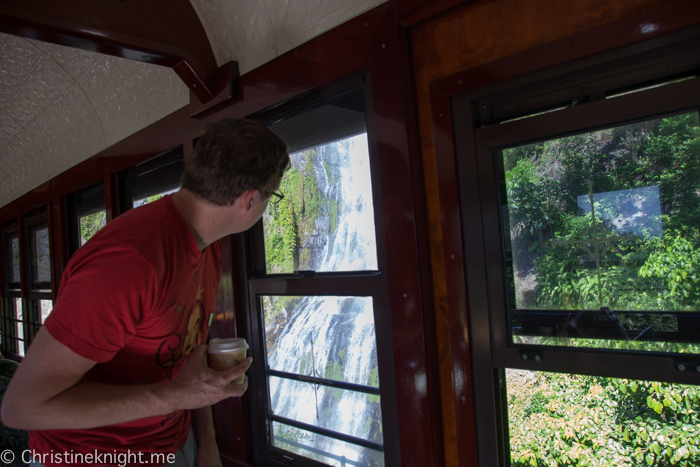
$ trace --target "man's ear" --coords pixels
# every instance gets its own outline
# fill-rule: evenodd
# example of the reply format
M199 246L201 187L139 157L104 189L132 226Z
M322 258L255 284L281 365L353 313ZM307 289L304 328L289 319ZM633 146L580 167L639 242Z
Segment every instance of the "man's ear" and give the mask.
M249 210L253 207L255 202L254 197L258 190L256 189L251 189L244 192L239 198L242 202L242 206L245 210Z

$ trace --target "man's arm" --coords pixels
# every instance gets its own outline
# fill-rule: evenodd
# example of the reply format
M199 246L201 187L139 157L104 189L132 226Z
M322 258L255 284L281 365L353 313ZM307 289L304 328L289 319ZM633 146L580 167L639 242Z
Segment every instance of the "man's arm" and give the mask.
M211 406L191 410L192 423L197 443L196 467L221 467L222 465L218 448L216 441L212 410Z
M232 380L244 373L253 359L248 359L230 370L219 372L207 368L205 356L206 346L202 345L195 349L175 380L167 383L143 385L112 385L82 381L82 376L97 363L79 355L53 338L46 329L41 328L21 364L14 375L2 401L1 416L4 425L18 429L31 430L91 428L122 423L152 416L166 415L177 410L194 409L209 406L225 398L241 396L247 388L247 381L239 385L232 384Z

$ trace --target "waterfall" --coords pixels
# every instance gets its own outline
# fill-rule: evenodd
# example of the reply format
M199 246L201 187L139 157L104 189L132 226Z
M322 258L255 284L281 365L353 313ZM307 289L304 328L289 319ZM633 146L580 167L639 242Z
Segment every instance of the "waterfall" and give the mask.
M276 348L269 358L270 369L366 385L378 385L373 303L371 297L308 296L300 299L293 311L292 316L278 338ZM325 195L327 213L336 208L336 225L311 264L316 272L377 270L377 260L368 148L366 134L318 147L314 168L319 188ZM273 414L382 444L381 417L377 396L273 377L269 381ZM353 465L378 466L384 464L382 453L376 451L296 429L282 429L280 424L275 430L275 445L332 465ZM330 453L333 457L321 454Z

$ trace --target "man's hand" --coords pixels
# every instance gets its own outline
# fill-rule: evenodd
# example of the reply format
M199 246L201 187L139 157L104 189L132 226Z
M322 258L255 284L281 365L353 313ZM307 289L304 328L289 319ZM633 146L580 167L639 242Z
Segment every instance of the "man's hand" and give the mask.
M206 357L207 345L200 345L193 350L189 356L188 361L171 384L174 395L169 395L176 405L173 410L188 409L196 409L212 405L228 397L239 397L244 394L248 386L247 376L242 384L234 384L232 381L244 374L253 362L251 356L237 366L225 371L215 371L207 366Z

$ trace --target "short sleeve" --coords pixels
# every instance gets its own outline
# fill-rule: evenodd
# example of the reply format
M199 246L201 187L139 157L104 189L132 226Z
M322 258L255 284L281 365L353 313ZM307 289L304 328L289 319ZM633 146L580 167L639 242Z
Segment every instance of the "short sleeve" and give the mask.
M45 323L48 332L57 340L85 358L98 362L107 362L134 337L139 325L154 305L157 283L152 269L145 259L135 249L116 244L94 243L79 249L69 263L63 277L56 303Z

